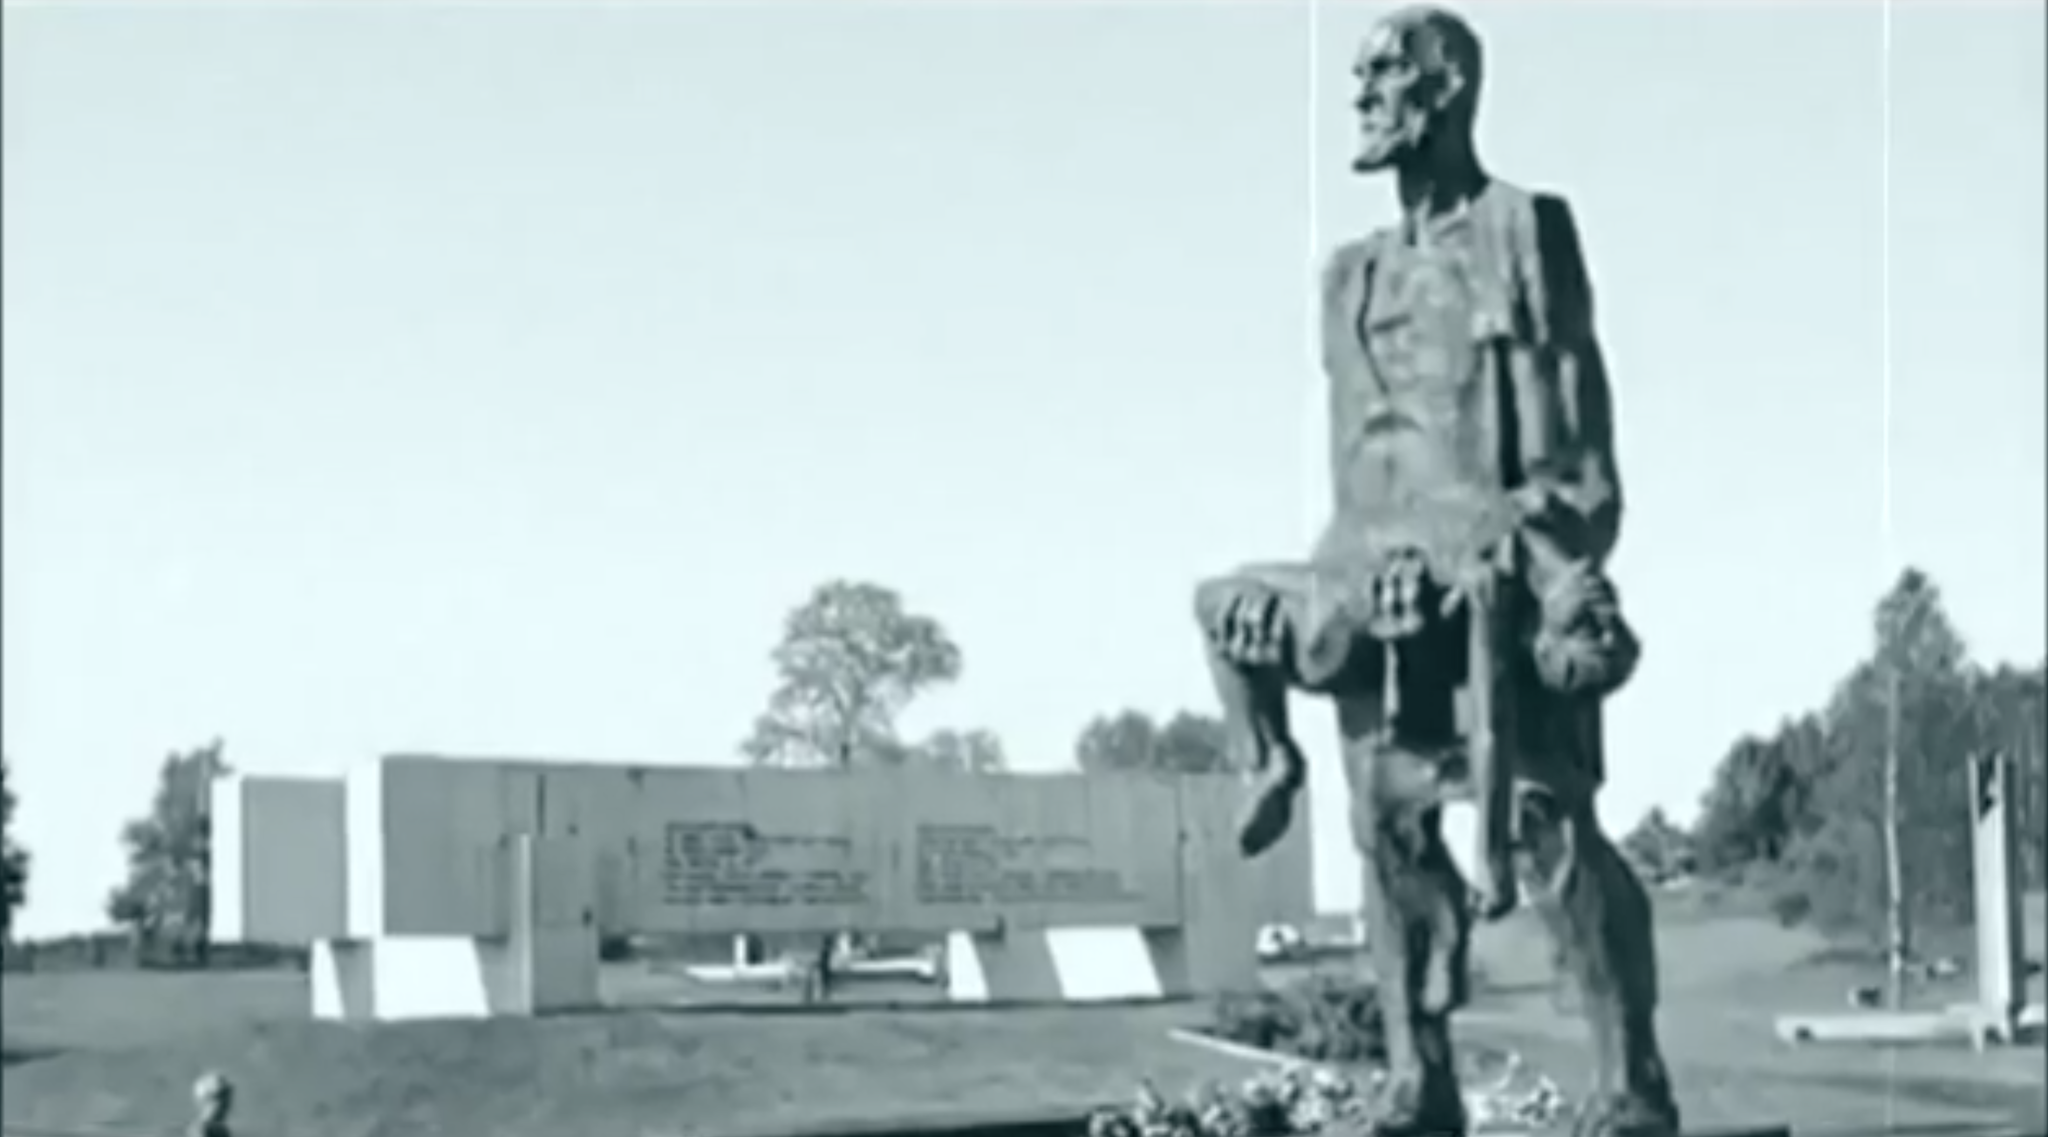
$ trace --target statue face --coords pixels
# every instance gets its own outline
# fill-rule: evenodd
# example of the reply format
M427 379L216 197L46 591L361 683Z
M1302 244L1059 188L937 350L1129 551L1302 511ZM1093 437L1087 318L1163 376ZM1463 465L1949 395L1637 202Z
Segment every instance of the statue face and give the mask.
M1373 172L1397 166L1420 150L1436 120L1437 84L1434 76L1421 67L1412 48L1408 27L1393 19L1377 25L1363 43L1353 71L1360 85L1355 105L1360 117L1360 146L1353 165L1358 172Z

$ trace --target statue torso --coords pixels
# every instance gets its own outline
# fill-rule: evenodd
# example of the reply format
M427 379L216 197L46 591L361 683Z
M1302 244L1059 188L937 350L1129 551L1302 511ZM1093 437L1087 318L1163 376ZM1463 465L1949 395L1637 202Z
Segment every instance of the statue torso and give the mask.
M1492 362L1509 326L1511 273L1500 217L1484 196L1469 209L1416 234L1384 230L1338 261L1325 285L1324 356L1330 392L1334 518L1332 535L1388 526L1389 518L1446 512L1446 500L1495 500L1502 485L1498 378Z

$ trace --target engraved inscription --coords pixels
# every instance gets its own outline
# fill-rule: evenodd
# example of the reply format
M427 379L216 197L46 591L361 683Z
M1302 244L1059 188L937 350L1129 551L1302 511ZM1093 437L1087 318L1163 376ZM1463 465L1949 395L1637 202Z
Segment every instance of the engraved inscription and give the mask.
M1139 899L1119 872L1092 864L1092 846L1086 839L1006 835L993 826L929 824L917 827L915 858L917 869L915 893L920 905L1115 904Z
M665 826L662 871L662 899L668 906L745 908L856 906L871 903L870 873L853 865L853 844L848 838L764 834L750 823L678 822Z

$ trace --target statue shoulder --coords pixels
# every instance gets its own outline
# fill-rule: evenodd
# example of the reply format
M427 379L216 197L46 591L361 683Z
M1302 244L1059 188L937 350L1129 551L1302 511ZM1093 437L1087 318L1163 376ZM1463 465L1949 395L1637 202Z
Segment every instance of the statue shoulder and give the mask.
M1507 236L1527 309L1539 339L1575 339L1589 331L1593 296L1574 211L1563 194L1530 190L1497 180L1488 190L1486 206L1497 229Z
M1576 227L1573 211L1567 199L1560 193L1533 190L1495 178L1488 186L1480 200L1479 207L1495 227L1518 238L1527 238L1531 243L1527 251L1538 253L1548 252L1560 237L1569 237L1571 244L1576 245Z
M1555 277L1560 274L1582 275L1584 258L1575 214L1564 195L1553 193L1529 193L1526 210L1527 226L1533 238L1536 254L1543 262L1550 276Z
M1497 178L1491 178L1483 191L1483 200L1489 206L1504 213L1515 215L1518 219L1527 218L1536 199L1546 195L1517 184Z

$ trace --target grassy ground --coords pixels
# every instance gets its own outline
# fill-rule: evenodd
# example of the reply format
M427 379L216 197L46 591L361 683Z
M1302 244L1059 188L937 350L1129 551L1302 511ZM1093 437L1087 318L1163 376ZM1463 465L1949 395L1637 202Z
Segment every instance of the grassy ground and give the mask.
M236 1131L246 1137L373 1137L441 1133L454 1137L633 1137L912 1118L922 1113L1001 1112L1124 1099L1143 1075L1169 1087L1246 1073L1238 1063L1165 1039L1166 1029L1200 1022L1196 1006L988 1011L915 1008L855 1013L765 1014L701 1009L701 1003L789 1002L790 993L697 985L667 966L608 967L606 996L628 1010L527 1022L411 1024L370 1028L308 1022L302 975L105 972L5 975L3 1009L6 1057L0 1118L40 1126L161 1130L186 1118L189 1083L204 1068L225 1069L242 1088ZM1873 963L1819 954L1818 939L1738 915L1703 916L1674 905L1661 925L1666 1053L1694 1122L1790 1121L1800 1130L1960 1134L1989 1123L2044 1126L2039 1048L1978 1055L1955 1049L1785 1049L1772 1037L1771 1017L1786 1010L1840 1008L1848 985L1870 981ZM1518 1049L1572 1088L1585 1074L1586 1048L1577 1023L1551 1003L1547 946L1535 926L1517 918L1485 931L1475 952L1492 990L1461 1027L1462 1038ZM846 1001L904 1004L933 999L929 986L866 981L844 990ZM1356 960L1332 960L1315 966L1356 969Z
M190 1080L207 1067L227 1071L242 1088L235 1132L253 1137L372 1137L442 1133L455 1137L641 1137L768 1126L897 1120L924 1114L1073 1107L1126 1098L1143 1073L1175 1084L1243 1074L1237 1063L1167 1041L1165 1032L1195 1013L1187 1007L791 1014L626 1010L525 1022L399 1024L370 1028L306 1022L303 980L287 975L98 974L6 976L5 1013L9 1049L35 1054L6 1068L0 1116L19 1124L96 1128L161 1127L186 1117Z
M1659 897L1657 934L1663 995L1659 1028L1688 1121L1707 1126L1771 1120L1792 1123L1799 1133L1967 1133L1995 1129L2048 1132L2042 1050L2036 1045L1978 1054L1959 1046L1892 1048L1782 1045L1773 1032L1777 1015L1806 1011L1845 1011L1849 988L1883 982L1885 966L1879 953L1846 949L1804 929L1786 929L1769 917L1683 895ZM1585 1084L1590 1056L1579 1020L1555 999L1548 940L1531 914L1524 912L1477 932L1472 958L1486 985L1479 1002L1461 1021L1459 1037L1520 1052L1570 1089ZM1940 1007L1972 998L1974 977L1916 985L1909 1006ZM2048 927L2041 895L2025 900L2028 957L2040 959ZM1952 951L1970 959L1968 935L1928 936L1928 955ZM2028 994L2035 1002L2044 998L2043 979L2035 976ZM1355 968L1353 963L1330 961L1324 968Z
M1666 1057L1689 1126L1716 1127L1748 1123L1786 1123L1801 1137L1830 1133L1961 1137L1965 1133L2040 1133L2048 1122L2042 1106L2042 1055L2039 1049L1975 1055L1962 1048L1879 1049L1814 1047L1793 1049L1775 1042L1765 1021L1741 1022L1679 1006L1667 1007L1660 1020ZM1578 1026L1533 1008L1528 1020L1514 1021L1490 1016L1465 1028L1464 1033L1517 1052L1571 1089L1585 1084L1590 1060Z

